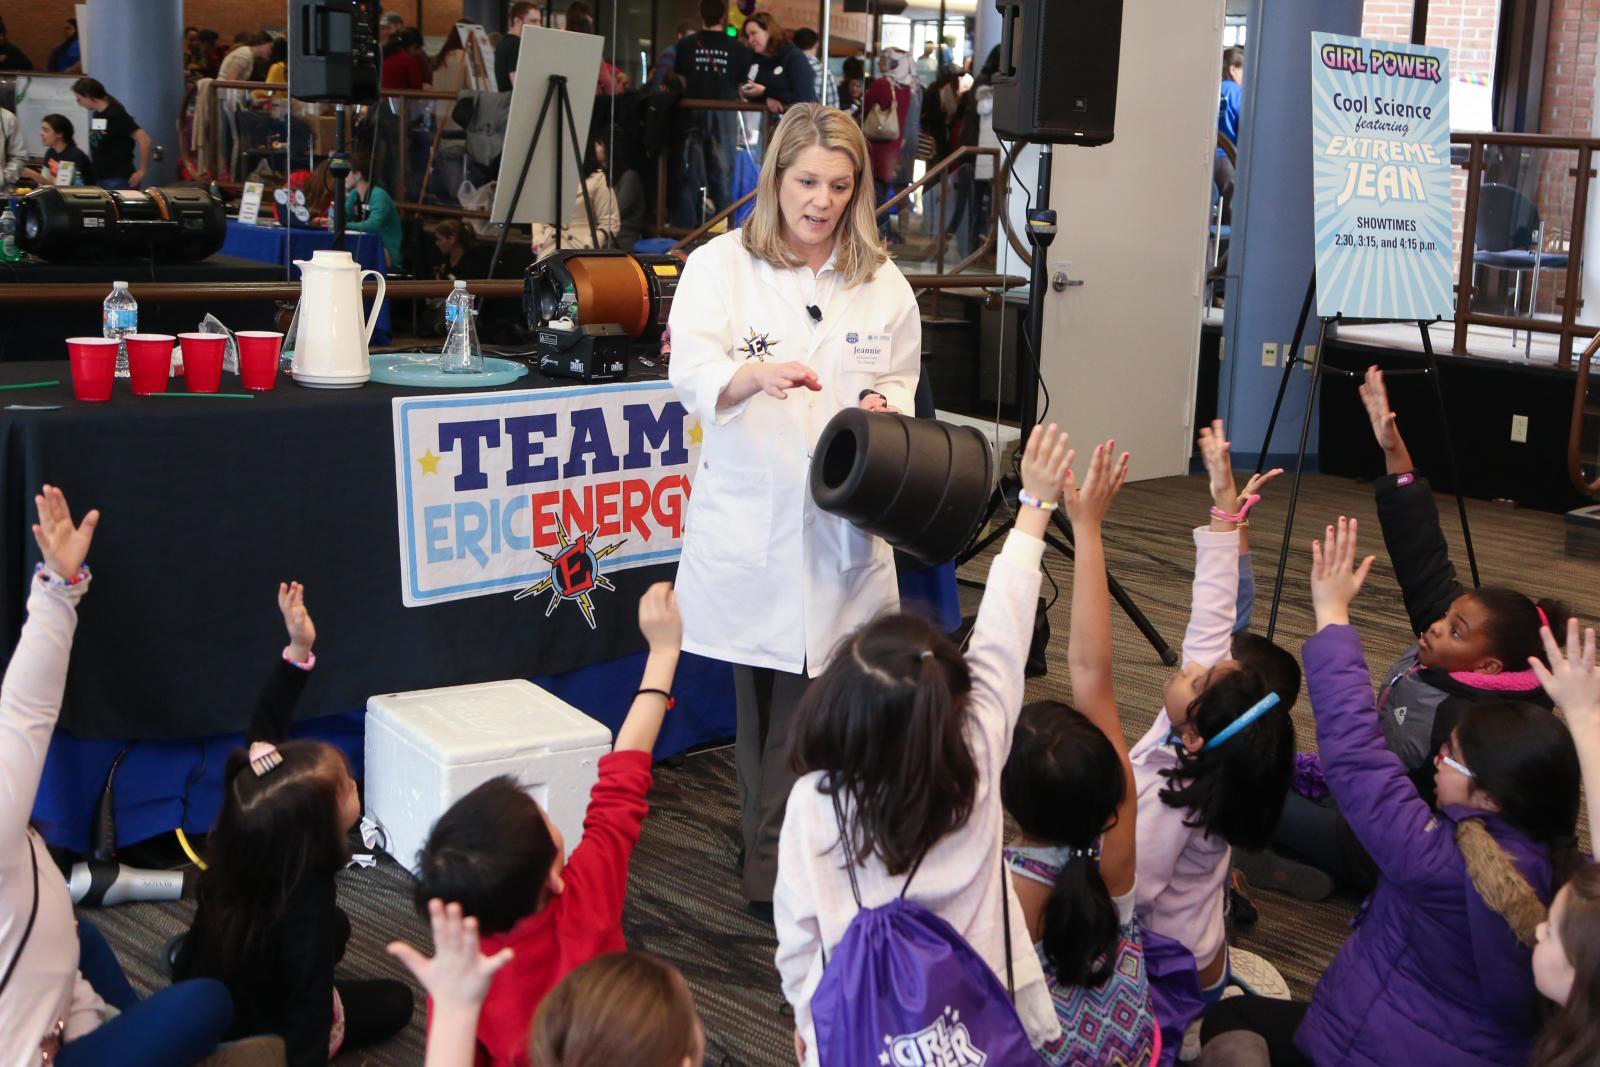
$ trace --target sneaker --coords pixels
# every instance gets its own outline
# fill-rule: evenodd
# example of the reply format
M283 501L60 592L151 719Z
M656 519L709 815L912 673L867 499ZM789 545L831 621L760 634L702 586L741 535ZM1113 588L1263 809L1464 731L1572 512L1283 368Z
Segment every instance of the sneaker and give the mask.
M1251 994L1281 1000L1292 1000L1287 983L1277 968L1264 958L1246 950L1230 946L1228 952L1229 981Z
M188 935L186 930L166 941L159 951L157 959L157 969L170 980L175 975L177 959Z
M1258 887L1278 891L1302 901L1315 902L1325 900L1334 893L1336 887L1333 878L1320 868L1288 858L1271 849L1255 850L1234 849L1233 862L1236 871L1243 871L1250 883Z

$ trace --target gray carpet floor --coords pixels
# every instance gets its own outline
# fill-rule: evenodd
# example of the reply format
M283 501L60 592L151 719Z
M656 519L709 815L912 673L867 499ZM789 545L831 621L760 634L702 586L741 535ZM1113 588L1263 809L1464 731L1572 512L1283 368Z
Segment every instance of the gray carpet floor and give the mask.
M671 760L657 768L649 815L633 860L624 922L629 945L674 961L687 975L708 1034L708 1065L776 1065L792 1063L790 1018L772 964L772 928L744 911L734 867L739 838L737 796L731 749L722 746ZM1174 649L1181 644L1193 567L1192 527L1204 521L1208 498L1201 478L1170 478L1130 484L1117 500L1105 526L1110 568ZM1300 522L1289 558L1277 640L1296 652L1312 627L1308 591L1309 541L1324 523L1344 513L1362 520L1365 544L1380 557L1352 615L1364 638L1374 674L1396 658L1412 638L1382 546L1369 485L1342 479L1308 475L1299 505ZM1589 620L1600 616L1600 567L1564 554L1561 517L1469 501L1474 540L1484 580L1563 597ZM1347 934L1354 901L1307 904L1268 892L1257 892L1258 924L1234 932L1233 942L1276 963L1297 997L1306 997ZM344 968L350 975L408 977L382 950L396 936L426 948L429 934L410 906L410 878L386 857L376 869L347 871L340 879L340 901L352 918L353 936ZM91 912L141 991L162 984L153 962L158 946L185 927L193 905L182 903L129 905ZM1114 608L1117 686L1125 731L1131 740L1143 733L1158 711L1167 670L1128 619ZM1284 481L1254 510L1250 530L1258 587L1255 630L1265 632L1288 492ZM1050 612L1049 674L1029 682L1029 698L1071 698L1065 660L1071 565L1051 555L1046 566L1060 593ZM419 1065L423 1060L421 993L411 1027L379 1047L342 1054L337 1064ZM1466 560L1452 499L1440 497L1445 527L1465 582ZM1315 748L1309 708L1303 698L1292 712L1301 748ZM981 580L988 561L980 559L963 568L963 575ZM975 610L979 591L962 590L966 610Z

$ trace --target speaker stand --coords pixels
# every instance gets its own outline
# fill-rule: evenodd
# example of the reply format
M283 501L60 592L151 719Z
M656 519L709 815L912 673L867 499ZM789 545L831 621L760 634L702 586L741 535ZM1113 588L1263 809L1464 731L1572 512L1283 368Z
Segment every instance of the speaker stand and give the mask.
M1027 216L1027 236L1033 249L1027 322L1024 332L1028 350L1027 359L1022 356L1023 345L1018 344L1015 375L1023 447L1028 434L1038 421L1037 401L1040 383L1043 322L1043 295L1048 286L1047 253L1057 231L1056 212L1048 207L1052 175L1053 144L1041 144L1035 201ZM1167 666L1177 665L1179 658L1107 567L1108 591ZM1051 522L1061 537L1046 532L1045 544L1071 562L1075 559L1070 525L1058 510L1051 513ZM1013 524L1006 522L957 556L956 565L965 564L1006 535ZM1008 476L1002 478L990 500L989 509L979 530L986 528L1006 504ZM964 579L963 584L981 587L982 583Z

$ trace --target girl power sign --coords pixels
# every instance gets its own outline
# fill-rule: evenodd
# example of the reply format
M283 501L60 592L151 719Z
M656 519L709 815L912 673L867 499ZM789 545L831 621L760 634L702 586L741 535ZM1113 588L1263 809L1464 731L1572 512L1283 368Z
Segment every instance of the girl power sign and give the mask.
M1312 146L1318 316L1427 321L1452 314L1452 235L1450 181L1448 52L1443 49L1314 32L1312 36Z
M394 399L393 420L403 601L407 607L493 594L535 599L546 616L564 610L593 628L618 571L675 563L679 556L693 472L698 461L701 433L666 381Z

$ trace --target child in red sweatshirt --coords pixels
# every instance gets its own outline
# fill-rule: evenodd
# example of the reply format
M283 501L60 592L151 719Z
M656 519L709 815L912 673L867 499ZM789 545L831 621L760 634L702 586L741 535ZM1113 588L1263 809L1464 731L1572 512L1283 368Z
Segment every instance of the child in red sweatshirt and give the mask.
M681 628L674 591L665 582L652 587L640 602L640 627L650 647L640 687L611 752L599 760L599 773L585 816L583 838L567 862L562 835L523 788L507 775L490 780L460 799L436 822L422 850L415 900L425 915L429 900L459 903L462 914L476 919L485 955L512 949L511 959L494 975L477 1024L477 1063L505 1067L528 1067L527 1041L533 1014L546 994L572 970L598 955L625 950L621 922L630 856L647 810L646 795L652 782L651 753L667 709L681 644Z

